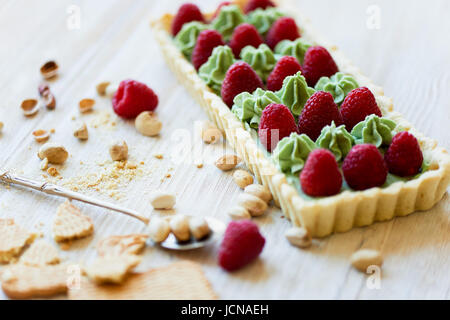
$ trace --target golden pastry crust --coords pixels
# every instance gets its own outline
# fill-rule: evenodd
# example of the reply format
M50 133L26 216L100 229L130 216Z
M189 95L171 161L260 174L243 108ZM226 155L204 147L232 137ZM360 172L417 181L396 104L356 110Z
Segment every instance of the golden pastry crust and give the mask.
M294 187L287 182L286 178L264 154L258 147L254 139L239 120L222 101L220 97L213 93L201 79L190 62L186 60L174 44L169 31L173 15L167 14L152 23L153 30L168 65L182 83L220 129L225 132L228 141L261 183L270 189L276 202L295 226L303 226L315 237L324 237L336 232L345 232L355 227L367 226L379 221L386 221L398 216L404 216L420 210L427 210L433 207L444 195L450 180L450 157L445 149L438 147L436 141L426 137L405 120L400 113L394 111L392 99L385 96L382 88L377 86L349 61L338 48L322 38L312 27L309 19L303 17L297 9L281 5L280 8L296 19L303 37L316 45L320 44L329 50L342 72L352 75L361 86L366 86L374 93L384 117L395 120L401 128L412 133L418 139L425 157L430 163L430 169L418 178L407 182L397 182L385 188L374 188L363 191L345 191L338 195L318 200L307 200L302 198Z

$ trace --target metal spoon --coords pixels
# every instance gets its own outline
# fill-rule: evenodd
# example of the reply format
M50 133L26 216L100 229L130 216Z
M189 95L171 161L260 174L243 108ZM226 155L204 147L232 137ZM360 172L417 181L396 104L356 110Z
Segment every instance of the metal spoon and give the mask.
M48 194L67 198L71 200L75 200L99 207L105 208L113 211L127 215L140 221L147 225L149 224L150 219L140 215L137 211L119 206L78 193L47 182L37 181L16 175L6 170L0 169L0 181L5 183L18 185L36 190ZM206 238L199 241L193 240L180 244L172 234L163 242L158 246L173 250L189 250L201 248L215 241L218 235L222 234L225 229L225 224L218 219L207 217L206 219L212 233Z

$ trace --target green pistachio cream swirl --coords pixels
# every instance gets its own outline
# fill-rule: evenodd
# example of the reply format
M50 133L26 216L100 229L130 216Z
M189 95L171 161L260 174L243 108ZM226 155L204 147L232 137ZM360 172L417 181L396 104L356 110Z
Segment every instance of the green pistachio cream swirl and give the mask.
M232 108L232 112L243 122L248 123L250 127L254 129L258 129L259 124L262 113L265 107L272 103L281 103L280 98L271 91L265 91L261 88L257 88L253 94L246 92L241 93L237 95L234 99L234 104Z
M308 87L307 83L305 79L301 74L301 72L299 72L293 76L289 76L284 79L282 88L276 93L281 100L283 104L287 106L290 110L296 119L300 115L302 111L304 106L309 98L314 94L315 90L312 88Z
M309 47L311 47L311 44L301 38L299 38L293 41L288 40L284 40L277 44L275 48L275 53L284 56L286 55L296 57L300 64L303 64L304 60L304 57Z
M215 93L220 95L221 87L223 81L225 77L226 73L229 68L235 61L234 56L230 47L226 46L217 46L213 51L207 62L202 65L199 70L199 74L200 78L206 82L206 83Z
M395 122L389 119L381 118L373 114L366 117L364 121L362 121L355 126L351 132L353 137L354 135L356 144L364 144L366 143L375 145L378 148L382 146L386 146L390 144L394 135L394 130L397 126Z
M310 152L316 148L316 145L307 135L303 134L292 133L289 137L286 137L281 140L276 147L273 152L272 157L274 161L278 167L283 173L292 174L298 174L303 168L306 160Z
M284 15L280 10L274 7L270 7L264 10L264 9L259 8L249 13L246 19L247 22L255 26L258 31L261 35L265 35L268 32L272 25L276 20Z
M353 136L346 130L344 125L337 127L333 121L331 125L326 126L322 129L321 134L316 141L316 145L320 148L328 149L335 155L337 162L342 161L345 157L350 151L355 142Z
M357 82L352 76L339 72L334 75L330 77L322 77L318 82L314 88L318 91L325 91L331 93L333 97L336 104L341 105L348 93L355 89L359 87Z
M265 44L261 44L257 49L252 46L247 46L242 50L240 55L241 59L249 64L256 72L260 78L265 82L273 69L277 61L271 49Z
M187 59L191 60L190 59L198 37L200 32L207 29L207 25L197 21L195 21L184 24L182 28L175 38L175 42L176 46L180 49Z
M240 8L236 5L229 5L222 7L218 15L212 22L213 28L221 33L225 41L229 41L235 28L239 25L245 22L245 17Z

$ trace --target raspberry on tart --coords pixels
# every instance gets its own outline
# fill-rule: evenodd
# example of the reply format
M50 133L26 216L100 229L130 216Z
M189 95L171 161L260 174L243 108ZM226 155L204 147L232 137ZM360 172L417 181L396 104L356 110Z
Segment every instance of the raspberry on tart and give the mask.
M245 92L253 93L257 88L263 88L263 83L261 79L252 68L250 65L245 62L241 61L233 64L228 70L223 81L221 89L221 95L223 100L227 106L231 108L233 105L233 101L236 95L240 93Z
M173 20L171 28L173 37L174 35L175 37L182 28L184 24L193 21L206 22L204 17L197 5L190 3L184 3L178 10L176 15Z
M266 38L266 42L269 47L273 50L278 43L283 40L295 40L300 37L299 29L294 19L290 17L282 17L275 21L269 30Z
M247 23L243 23L238 26L234 31L231 39L229 44L236 58L239 58L242 49L249 45L258 48L261 43L262 45L263 40L256 28L252 25Z
M267 79L267 89L271 91L277 91L281 89L283 84L284 79L288 76L295 75L298 71L302 72L301 66L295 57L289 56L283 56L277 63Z
M342 185L342 176L335 157L329 150L323 149L316 149L311 152L308 157L305 165L300 175L300 179L302 190L308 195L314 197L320 197L336 195L340 192Z
M261 143L270 153L275 148L279 141L288 136L294 132L298 132L294 117L290 111L285 105L279 104L270 104L263 110L259 125L258 134Z
M370 188L382 186L385 182L387 177L388 171L386 164L379 150L373 144L360 144L354 146L344 160L342 168L345 179L348 185L355 190L365 190Z
M275 4L270 0L250 0L245 7L244 12L247 14L259 8L264 9L268 8L269 7L275 7Z
M197 72L201 66L207 61L211 54L214 48L221 45L225 45L222 36L218 31L214 30L203 30L199 35L195 46L193 52L191 60Z
M384 157L390 173L403 177L413 176L419 173L423 162L423 154L417 139L413 135L408 132L401 132L395 135Z
M380 117L382 117L381 111L377 104L375 97L369 89L365 87L361 87L353 90L347 95L343 102L341 106L341 112L344 123L348 131L351 131L355 125L364 120L369 115L374 114Z
M309 136L314 141L318 138L322 130L325 126L330 125L333 121L337 127L343 124L342 117L332 95L330 93L322 91L318 91L311 96L306 103L299 118L298 127L299 125L299 133L303 133Z
M259 231L258 226L250 220L242 220L240 221L234 221L229 224L227 228L222 242L220 246L218 261L220 266L227 271L231 272L240 269L254 260L259 256L263 249L266 241Z
M304 75L306 79L309 86L313 88L321 77L331 77L339 71L337 66L334 60L328 51L324 48L320 46L315 46L308 49L305 55L303 66Z
M158 97L151 88L144 84L134 80L123 80L120 84L112 100L113 108L116 114L124 118L134 118L144 111L151 111L155 110L158 104Z

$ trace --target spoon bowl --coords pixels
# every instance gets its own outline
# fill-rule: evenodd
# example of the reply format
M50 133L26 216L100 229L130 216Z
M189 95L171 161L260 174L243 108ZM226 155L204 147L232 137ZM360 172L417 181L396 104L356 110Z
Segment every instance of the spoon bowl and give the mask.
M225 230L226 226L224 222L215 218L209 217L205 218L209 226L211 231L209 235L203 239L197 240L192 237L189 241L183 242L179 242L173 234L171 233L166 240L158 244L149 239L151 244L155 246L159 246L165 249L180 251L185 251L198 249L206 246L211 244L221 237Z

